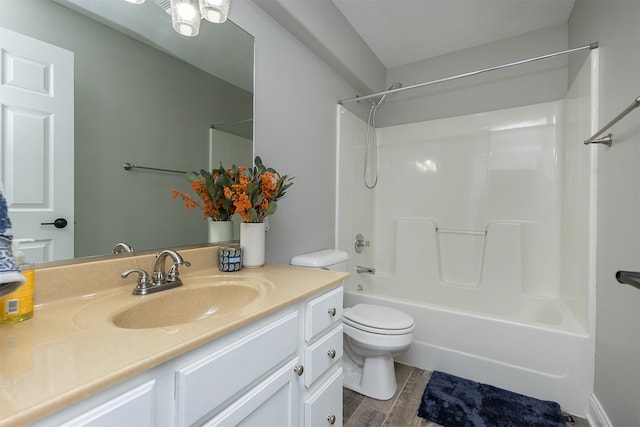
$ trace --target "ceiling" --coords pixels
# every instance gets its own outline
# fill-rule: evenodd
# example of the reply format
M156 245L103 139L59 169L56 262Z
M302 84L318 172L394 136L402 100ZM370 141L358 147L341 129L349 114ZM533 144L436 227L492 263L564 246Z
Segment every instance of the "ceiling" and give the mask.
M530 32L566 23L574 6L575 0L331 0L362 38L387 69Z

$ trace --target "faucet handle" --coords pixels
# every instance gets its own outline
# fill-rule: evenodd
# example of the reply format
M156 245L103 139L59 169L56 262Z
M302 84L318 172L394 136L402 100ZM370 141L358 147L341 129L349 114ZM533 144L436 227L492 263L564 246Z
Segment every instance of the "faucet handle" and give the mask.
M167 278L170 281L175 281L179 280L179 272L178 267L182 265L183 265L190 268L191 264L189 261L184 261L180 262L174 262L170 268L168 273Z
M370 242L369 240L365 240L363 235L359 232L356 236L356 241L355 239L354 245L356 253L361 253L364 247L368 247L370 246Z
M137 284L136 289L142 289L146 288L152 284L152 283L147 272L141 269L131 269L121 273L121 277L124 278L128 277L131 273L138 273Z

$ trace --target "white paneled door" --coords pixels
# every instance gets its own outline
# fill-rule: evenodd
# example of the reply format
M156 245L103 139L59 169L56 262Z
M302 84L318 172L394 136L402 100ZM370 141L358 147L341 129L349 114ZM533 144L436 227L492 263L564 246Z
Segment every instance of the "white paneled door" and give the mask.
M3 182L15 238L27 238L35 241L21 245L29 262L37 262L71 258L74 254L74 61L73 52L0 27L0 178Z

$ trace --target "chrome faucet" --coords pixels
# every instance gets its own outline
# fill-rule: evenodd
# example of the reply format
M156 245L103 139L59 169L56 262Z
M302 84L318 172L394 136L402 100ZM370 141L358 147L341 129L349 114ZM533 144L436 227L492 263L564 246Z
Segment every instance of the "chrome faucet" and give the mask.
M179 272L178 267L183 265L189 267L191 263L184 260L180 254L176 251L167 249L156 253L156 260L154 265L154 269L151 278L147 272L141 269L133 269L125 271L120 276L125 279L130 273L138 273L137 284L132 293L134 295L145 295L182 286L182 282L179 277ZM172 257L173 263L167 275L165 266L167 257Z
M363 273L375 274L375 268L371 267L356 266L356 271L358 274Z
M166 249L156 253L156 260L152 277L153 283L155 285L162 285L176 281L180 282L179 286L182 284L179 277L178 267L184 265L188 267L191 265L189 261L184 261L182 257L175 250ZM166 259L169 255L172 259L173 263L167 276L165 268Z
M135 252L134 248L129 245L129 244L122 242L116 244L112 250L113 254L128 253L135 253Z

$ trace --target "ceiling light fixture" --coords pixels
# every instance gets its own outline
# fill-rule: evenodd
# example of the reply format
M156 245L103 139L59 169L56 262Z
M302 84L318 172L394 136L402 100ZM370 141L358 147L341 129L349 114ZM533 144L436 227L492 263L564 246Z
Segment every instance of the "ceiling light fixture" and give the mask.
M171 10L172 22L174 30L185 36L194 37L198 35L200 26L201 17L198 5L197 0L171 0Z
M171 15L172 19L172 24L175 31L182 35L190 37L194 37L198 35L200 26L200 22L203 18L212 23L223 23L227 20L230 4L230 0L155 0L156 4ZM145 0L124 0L128 2L138 4L144 3Z
M199 0L200 6L200 11L203 18L210 22L215 23L222 23L226 21L228 13L230 0Z

